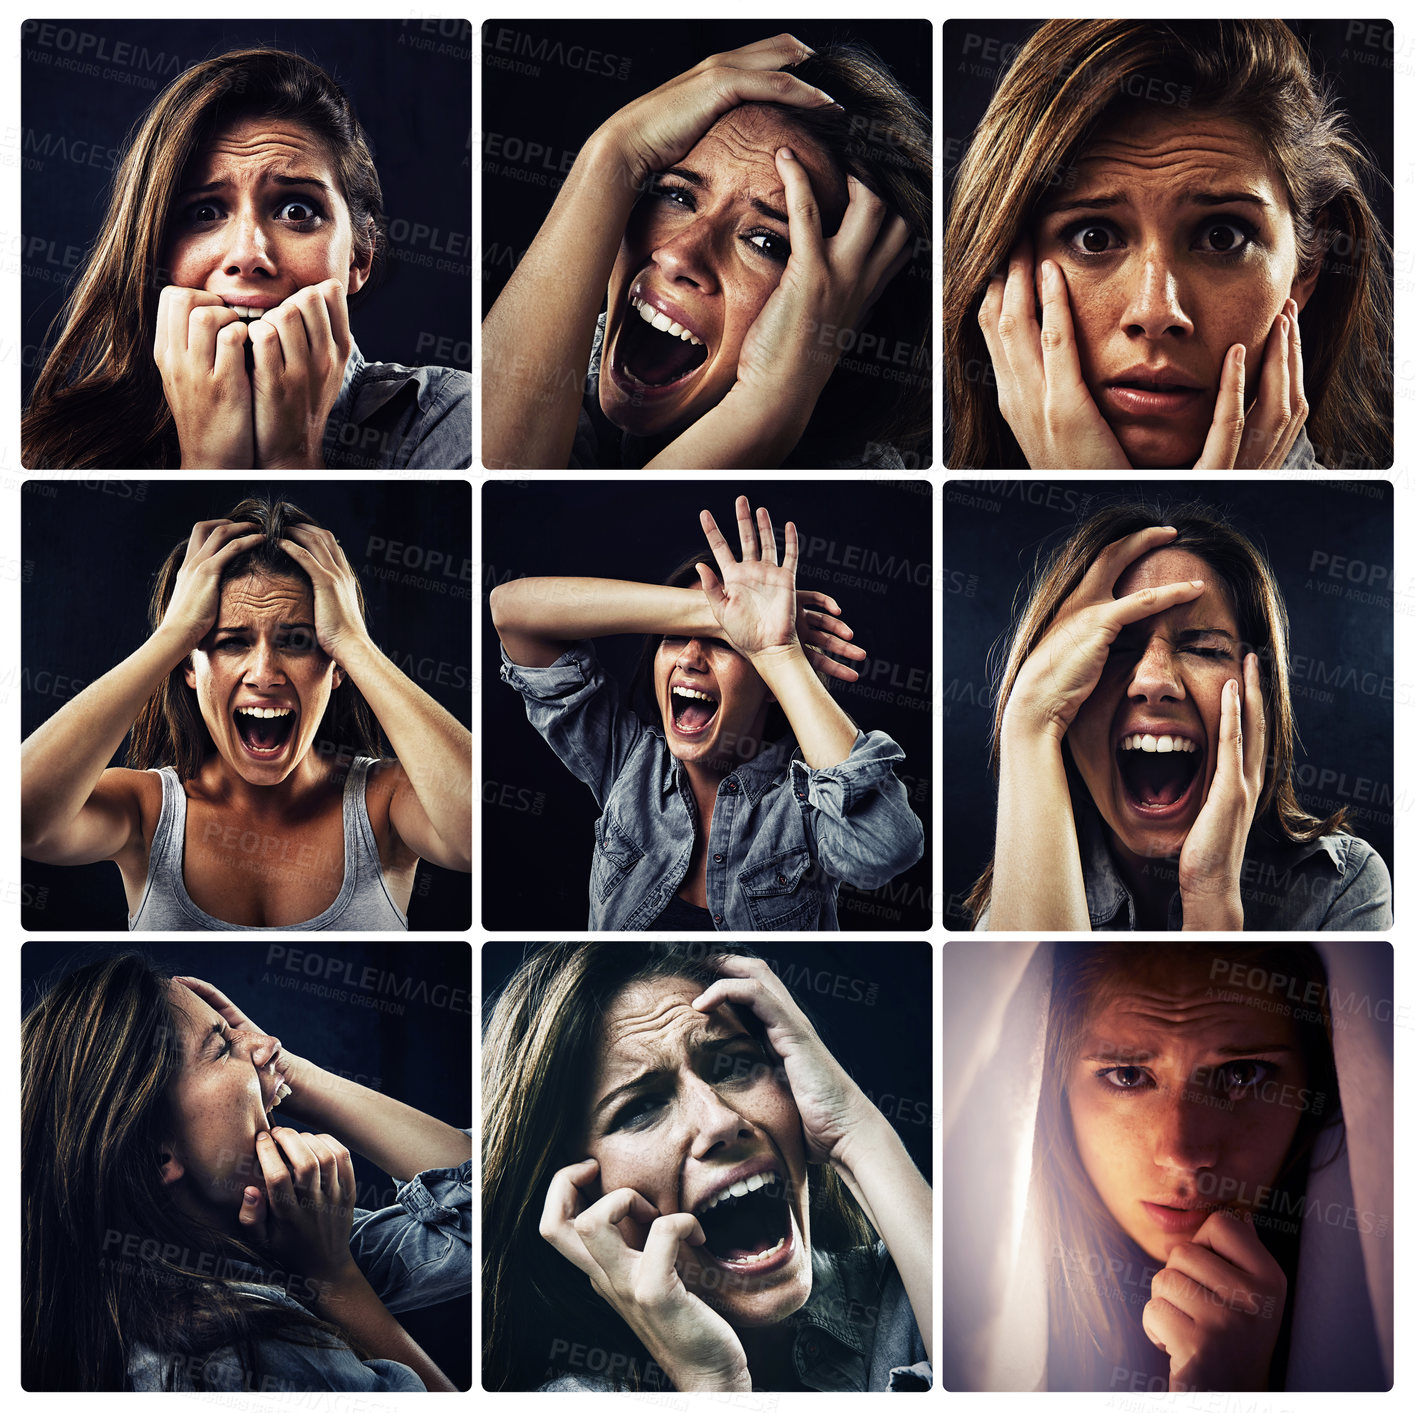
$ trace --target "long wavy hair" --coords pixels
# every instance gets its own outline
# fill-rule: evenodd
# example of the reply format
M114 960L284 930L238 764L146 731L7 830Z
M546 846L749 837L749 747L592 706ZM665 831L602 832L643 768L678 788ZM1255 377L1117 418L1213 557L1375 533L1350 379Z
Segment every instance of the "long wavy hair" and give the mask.
M185 682L186 660L181 661L142 707L131 730L125 764L138 771L172 765L182 780L192 779L215 748L201 713L195 690ZM226 519L254 522L264 536L258 544L234 557L222 572L221 585L253 575L294 579L313 589L308 574L279 544L293 526L306 525L321 528L316 520L290 501L247 498L232 507ZM332 694L316 735L314 749L333 761L337 770L345 770L355 755L382 758L388 753L373 712L348 676ZM189 542L185 538L174 546L157 571L149 602L149 632L155 633L163 621ZM361 618L368 620L363 592L355 577L356 593Z
M539 1235L539 1221L553 1173L585 1156L579 1148L605 1017L615 998L628 986L647 979L682 977L706 987L719 977L715 954L700 946L662 942L592 941L550 944L535 951L509 980L484 1024L482 1051L483 1091L483 1383L490 1390L535 1389L555 1376L556 1339L606 1352L608 1374L625 1388L661 1387L662 1372L624 1322L593 1289L588 1278ZM869 1223L833 1169L826 1165L811 1168L811 1244L822 1249L860 1245L872 1238ZM734 943L734 954L751 955L750 949Z
M1243 965L1294 981L1293 994L1321 996L1317 1006L1292 1007L1291 1016L1307 1075L1298 1127L1266 1204L1255 1214L1254 1227L1295 1288L1300 1222L1291 1220L1302 1208L1313 1148L1320 1134L1342 1120L1331 1038L1332 1024L1324 964L1312 944L1180 943L1150 948L1129 943L1086 940L1055 942L1053 979L1033 1159L1032 1189L1048 1254L1048 1390L1110 1390L1116 1368L1166 1381L1170 1363L1143 1334L1139 1318L1159 1263L1136 1247L1106 1208L1082 1166L1071 1120L1067 1083L1090 1020L1115 997L1180 956L1197 972L1206 966L1218 992L1233 970L1214 971L1214 962ZM1291 1319L1289 1300L1274 1358L1276 1384L1286 1360ZM1268 1010L1272 1003L1267 995L1247 998L1236 992Z
M262 1387L258 1345L262 1339L328 1346L349 1343L336 1329L283 1303L275 1304L238 1288L266 1264L260 1253L184 1213L160 1178L159 1152L177 1125L169 1095L183 1064L180 1026L187 1022L168 1000L169 976L130 952L82 965L55 983L25 1016L22 1026L21 1167L22 1385L28 1391L125 1389L131 1359L145 1348L163 1358L164 1376L171 1388L201 1389L204 1361L217 1350L234 1348L244 1371Z
M323 69L296 53L252 47L196 63L171 82L129 136L113 180L106 213L75 286L48 333L48 352L21 425L22 461L26 468L159 468L180 466L180 446L153 354L158 298L167 278L167 250L184 172L221 129L243 119L279 119L301 125L323 143L351 216L355 262L372 261L375 275L386 243L382 192L369 141L346 95ZM353 309L370 288L368 283L348 300Z
M995 776L1000 768L1003 717L1017 675L1103 548L1139 530L1171 524L1179 534L1161 548L1192 552L1209 566L1233 609L1244 651L1258 654L1267 732L1268 760L1253 825L1254 833L1301 843L1344 829L1345 806L1324 817L1311 814L1299 803L1292 780L1298 736L1291 694L1288 614L1275 576L1262 551L1213 508L1196 501L1172 508L1122 501L1100 509L1077 528L1044 559L1040 554L1030 590L1018 589L1019 609L1005 641L993 651L993 718L990 736L990 762ZM991 859L966 900L976 924L991 901L993 866ZM1063 737L1063 750L1075 816L1079 804L1090 799Z
M1389 241L1367 194L1383 181L1290 29L1278 20L1087 20L1047 20L1023 45L1000 83L958 169L945 234L943 307L947 464L954 467L1017 468L1027 463L1000 413L990 360L976 315L989 282L1033 220L1040 204L1068 175L1099 129L1120 115L1134 93L1172 94L1187 114L1215 114L1239 122L1255 133L1280 175L1294 219L1299 278L1321 271L1302 315L1304 382L1310 409L1306 428L1321 464L1332 468L1387 467L1392 463L1391 259Z

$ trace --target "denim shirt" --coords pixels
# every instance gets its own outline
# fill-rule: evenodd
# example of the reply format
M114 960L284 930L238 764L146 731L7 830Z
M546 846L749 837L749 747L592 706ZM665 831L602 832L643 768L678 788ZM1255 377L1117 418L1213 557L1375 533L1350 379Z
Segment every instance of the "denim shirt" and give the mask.
M719 784L706 847L706 901L716 930L837 930L836 897L842 880L864 889L880 887L923 855L923 830L893 769L904 755L889 735L874 732L858 736L847 760L824 770L812 770L801 758L790 735L734 768ZM650 725L622 704L618 687L601 668L589 642L578 642L547 668L529 668L512 663L503 650L502 679L522 693L530 722L575 776L589 786L603 812L596 825L590 881L590 930L650 930L688 873L696 831L697 809L685 770L671 753L660 725Z
M390 363L367 363L355 343L347 363L341 388L326 425L323 448L328 469L390 469L445 470L470 468L472 455L473 382L470 374L461 370L432 366L409 367Z
M362 1273L391 1313L415 1309L470 1294L472 1278L471 1159L457 1168L424 1171L398 1187L395 1205L375 1211L355 1209L349 1249ZM198 1360L137 1345L127 1365L132 1390L263 1391L307 1392L317 1390L371 1392L427 1391L421 1379L408 1367L390 1359L361 1360L345 1343L298 1344L273 1337L258 1341L259 1377L245 1370L235 1350L228 1346ZM257 1281L234 1283L240 1292L299 1310L301 1303L284 1288Z
M812 1292L805 1305L785 1320L794 1334L791 1353L796 1377L807 1390L830 1392L924 1391L932 1387L932 1369L903 1284L883 1242L836 1253L812 1250ZM608 1381L569 1373L543 1385L539 1391L562 1392L606 1391L613 1387Z
M1390 929L1392 922L1392 884L1386 864L1364 839L1345 833L1330 834L1304 844L1275 840L1255 828L1245 852L1240 881L1244 931L1362 931ZM1134 899L1117 870L1106 840L1106 827L1094 807L1077 808L1077 834L1092 931L1134 931L1137 925ZM1183 930L1182 901L1177 887L1168 907L1167 930ZM987 912L978 923L978 930L987 930Z

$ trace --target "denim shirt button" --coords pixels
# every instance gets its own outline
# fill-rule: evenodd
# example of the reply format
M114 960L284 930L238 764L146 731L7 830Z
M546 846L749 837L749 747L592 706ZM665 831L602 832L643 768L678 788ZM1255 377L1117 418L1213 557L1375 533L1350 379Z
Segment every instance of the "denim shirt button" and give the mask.
M806 799L806 791L798 789L794 792L797 799L803 800Z
M720 924L723 920L723 915L719 913L715 913L713 917L714 922Z
M779 885L785 885L787 881L786 875L783 873L777 873L776 880Z
M725 783L725 788L730 792L735 793L739 787L738 782L733 778L729 778Z
M722 862L724 859L724 855L719 852L713 854L714 862Z

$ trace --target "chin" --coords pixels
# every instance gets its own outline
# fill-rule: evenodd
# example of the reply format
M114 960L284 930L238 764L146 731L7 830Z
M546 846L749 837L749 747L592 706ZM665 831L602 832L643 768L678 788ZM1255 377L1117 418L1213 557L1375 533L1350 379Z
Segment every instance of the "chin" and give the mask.
M1132 467L1138 469L1190 469L1201 455L1205 438L1176 430L1130 427L1115 433Z

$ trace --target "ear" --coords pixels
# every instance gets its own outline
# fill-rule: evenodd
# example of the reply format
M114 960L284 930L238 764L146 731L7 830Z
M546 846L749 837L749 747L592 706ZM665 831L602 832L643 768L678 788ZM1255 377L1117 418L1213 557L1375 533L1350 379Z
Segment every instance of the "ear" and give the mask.
M1309 274L1293 281L1290 292L1290 296L1296 303L1300 314L1305 307L1312 294L1320 272L1320 261Z
M189 655L184 671L184 678L186 685L190 688L195 689L196 683L196 674Z
M368 223L369 235L369 243L366 257L361 261L354 254L349 267L346 296L351 296L361 289L370 276L375 248L376 234L376 227L371 217Z
M339 688L345 679L345 675L341 667L335 662L333 674L333 689Z
M184 1177L185 1169L172 1144L164 1143L159 1151L159 1168L161 1180L164 1185L172 1185Z

